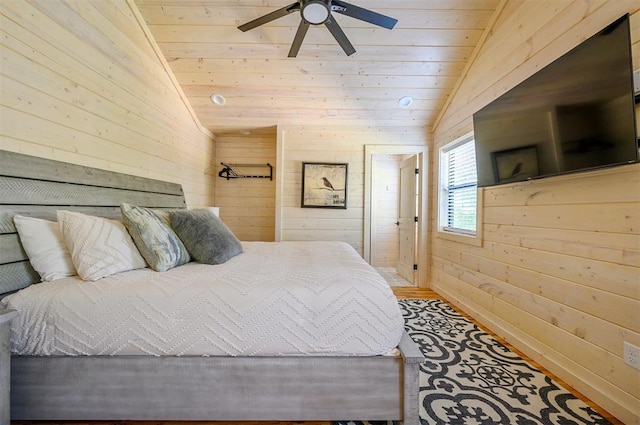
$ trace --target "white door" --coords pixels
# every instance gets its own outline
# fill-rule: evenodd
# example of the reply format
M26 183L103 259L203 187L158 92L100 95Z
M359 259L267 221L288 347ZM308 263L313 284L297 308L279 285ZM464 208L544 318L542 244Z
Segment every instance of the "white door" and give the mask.
M376 206L371 211L371 237L370 264L375 267L395 268L397 263L398 247L398 227L396 223L398 219L399 185L400 164L405 155L391 154L377 154L372 158L371 197L371 203Z
M417 198L416 171L418 168L418 156L414 155L409 158L402 161L400 168L400 177L398 217L399 235L398 260L396 268L398 274L411 283L415 283L415 277L414 264L417 264L416 257L417 213L416 202Z

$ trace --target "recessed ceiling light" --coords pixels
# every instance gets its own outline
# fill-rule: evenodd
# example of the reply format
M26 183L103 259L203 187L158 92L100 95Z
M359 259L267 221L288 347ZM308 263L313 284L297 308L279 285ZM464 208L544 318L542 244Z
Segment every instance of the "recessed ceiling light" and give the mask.
M241 133L239 134L246 135L250 135L251 133L251 131L247 130L243 130L239 132Z
M211 95L211 102L217 105L222 106L226 104L226 100L224 96L220 94L215 94Z
M403 96L405 97L401 97L398 101L398 106L402 108L408 108L413 103L413 99L409 96Z

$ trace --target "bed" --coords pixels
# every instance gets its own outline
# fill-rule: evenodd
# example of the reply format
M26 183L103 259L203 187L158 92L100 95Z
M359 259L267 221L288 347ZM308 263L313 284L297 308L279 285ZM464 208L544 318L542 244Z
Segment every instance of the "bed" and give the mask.
M398 349L372 356L347 347L344 353L328 354L314 346L300 348L300 339L291 343L299 352L266 343L241 345L236 341L212 355L197 350L154 351L153 347L120 347L113 352L100 347L92 351L70 351L68 346L49 350L47 355L36 355L27 349L11 356L10 389L11 419L38 420L394 420L418 424L418 373L423 357L407 333L401 333ZM5 296L25 288L27 292L56 281L59 286L46 290L56 296L79 283L70 278L33 285L41 280L27 259L14 225L12 216L17 215L55 220L57 210L62 209L114 219L120 219L120 205L125 202L159 210L187 208L180 185L8 152L0 150L0 293ZM358 271L361 284L381 278L362 259L354 260L347 252L352 248L341 245L323 246L319 243L298 247L283 242L280 249L321 253L313 261L321 270L325 251L345 250L336 257L346 259ZM261 251L274 251L260 243L244 244L245 253L227 262L252 275L248 265L239 263ZM20 312L0 311L0 336L7 335L9 326L21 323ZM147 285L154 285L154 271L144 269L133 272ZM167 276L207 266L190 263L161 274ZM257 285L260 289L250 294L257 301L268 298L267 285ZM304 281L313 267L306 268L297 264ZM237 287L222 296L213 296L229 301ZM5 400L0 396L0 412L8 411ZM281 316L269 326L284 326ZM367 295L355 290L357 299L366 299ZM353 338L342 331L344 344ZM345 302L341 309L363 302ZM230 323L223 325L233 334ZM197 286L200 280L195 279L190 283ZM311 283L310 294L315 294ZM280 291L288 292L286 285Z

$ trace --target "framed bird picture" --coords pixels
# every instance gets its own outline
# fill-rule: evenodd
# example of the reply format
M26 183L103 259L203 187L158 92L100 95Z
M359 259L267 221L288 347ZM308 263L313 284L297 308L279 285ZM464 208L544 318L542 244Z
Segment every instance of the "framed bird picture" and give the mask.
M302 167L302 195L301 208L328 208L347 209L347 187L348 163L327 163L303 162Z
M539 175L539 169L537 149L538 148L534 145L524 147L506 150L492 153L494 177L496 183L506 183L525 180L535 177Z

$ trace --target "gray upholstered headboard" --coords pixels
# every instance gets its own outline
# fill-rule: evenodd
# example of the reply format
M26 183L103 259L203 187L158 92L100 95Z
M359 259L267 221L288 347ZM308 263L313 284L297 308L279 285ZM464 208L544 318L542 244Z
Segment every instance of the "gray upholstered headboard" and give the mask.
M38 274L33 270L21 245L12 218L16 214L55 220L56 210L63 209L77 211L104 217L121 219L119 205L123 202L154 208L186 208L182 185L56 161L0 150L0 295L26 287L40 280Z

